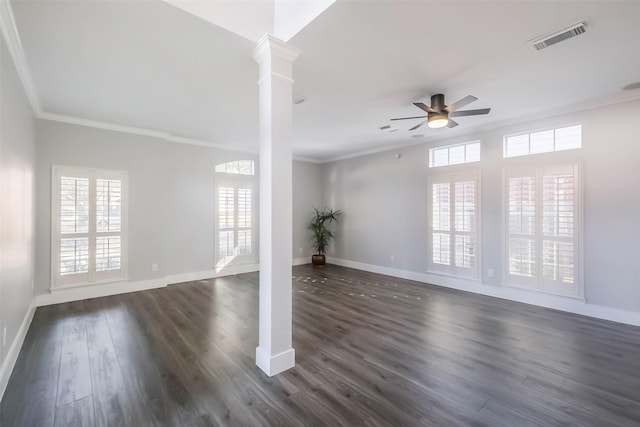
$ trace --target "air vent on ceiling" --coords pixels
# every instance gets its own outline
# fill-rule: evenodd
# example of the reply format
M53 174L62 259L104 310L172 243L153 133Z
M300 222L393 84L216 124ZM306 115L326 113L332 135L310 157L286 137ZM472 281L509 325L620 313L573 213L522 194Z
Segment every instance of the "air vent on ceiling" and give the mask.
M538 51L568 39L586 33L587 19L584 19L564 28L529 41L528 43L534 50Z
M391 126L390 125L386 125L378 128L381 130L387 132L394 132L398 130L397 128L391 128Z

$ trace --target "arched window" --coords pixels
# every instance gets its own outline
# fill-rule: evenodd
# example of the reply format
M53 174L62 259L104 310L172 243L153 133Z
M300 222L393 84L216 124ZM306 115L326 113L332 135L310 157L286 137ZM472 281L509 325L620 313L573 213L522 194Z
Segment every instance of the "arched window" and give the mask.
M257 249L256 241L257 235L255 231L257 222L255 192L254 194L255 181L254 160L236 160L216 165L215 206L215 258L216 269L221 269L229 265L255 262Z
M216 173L222 173L238 175L254 175L254 160L236 160L217 165L215 169Z

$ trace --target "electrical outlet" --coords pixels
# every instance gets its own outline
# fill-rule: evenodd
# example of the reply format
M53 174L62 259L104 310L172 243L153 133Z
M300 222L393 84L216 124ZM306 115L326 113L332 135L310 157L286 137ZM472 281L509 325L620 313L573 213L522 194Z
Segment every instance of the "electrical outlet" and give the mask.
M157 272L158 270L158 265L157 263L153 263L151 267L151 269L153 272Z
M5 327L3 328L2 341L2 347L4 348L6 346L7 332L7 327Z
M489 268L487 272L487 274L489 278L493 278L494 276L494 270L493 268Z
M299 253L302 254L303 252L303 248L301 247L299 247Z
M390 255L390 260L393 264L395 261L395 257L394 255Z

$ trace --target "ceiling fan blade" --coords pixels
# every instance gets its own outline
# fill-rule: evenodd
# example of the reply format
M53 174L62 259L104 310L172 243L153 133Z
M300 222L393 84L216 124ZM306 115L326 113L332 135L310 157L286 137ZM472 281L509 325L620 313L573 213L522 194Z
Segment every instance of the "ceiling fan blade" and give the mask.
M426 112L430 113L437 112L434 109L421 102L415 102L417 103L412 103L416 106Z
M428 116L417 116L413 117L397 118L395 118L390 119L391 121L398 120L416 119L421 118L425 118Z
M445 107L445 110L450 113L455 111L479 99L471 95L469 95L465 97L454 103L450 105Z
M491 109L489 108L484 108L486 109L467 110L451 112L449 115L451 117L472 116L475 115L480 115L487 114L489 113Z
M421 127L427 123L427 121L425 120L423 121L422 121L413 127L408 130L411 131L412 131L417 129Z
M447 126L450 128L452 128L458 126L458 123L453 120L449 118Z

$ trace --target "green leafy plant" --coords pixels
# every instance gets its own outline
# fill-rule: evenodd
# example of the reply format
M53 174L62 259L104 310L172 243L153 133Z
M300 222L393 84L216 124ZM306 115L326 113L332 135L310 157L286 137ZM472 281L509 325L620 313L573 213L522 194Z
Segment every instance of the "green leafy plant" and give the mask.
M326 208L321 211L313 206L314 212L307 228L312 232L311 241L317 255L324 255L327 248L335 235L333 231L329 227L333 222L337 222L342 214L342 211L338 210L334 210Z

